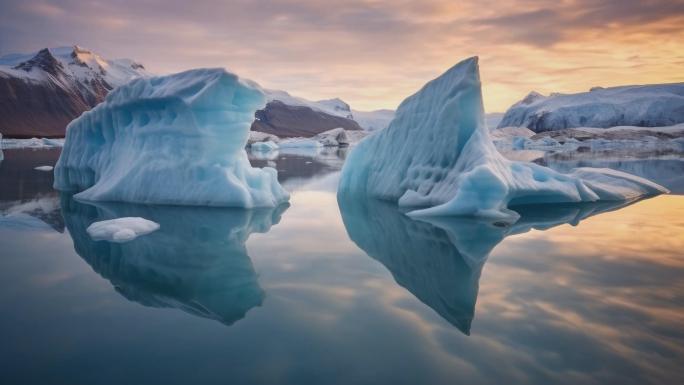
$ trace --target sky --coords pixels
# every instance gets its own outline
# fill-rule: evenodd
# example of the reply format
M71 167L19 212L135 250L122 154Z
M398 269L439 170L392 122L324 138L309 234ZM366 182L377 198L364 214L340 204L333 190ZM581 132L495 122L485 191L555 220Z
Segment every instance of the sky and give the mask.
M594 86L684 82L684 0L429 0L271 1L249 0L121 0L99 1L56 0L52 1L0 0L0 54L35 51L41 48L79 44L109 58L127 57L142 63L154 73L169 73L197 67L224 67L265 87L285 90L308 99L341 98L358 110L394 108L405 98L461 60L471 56L479 56L486 112L501 112L533 90L543 93L584 91Z

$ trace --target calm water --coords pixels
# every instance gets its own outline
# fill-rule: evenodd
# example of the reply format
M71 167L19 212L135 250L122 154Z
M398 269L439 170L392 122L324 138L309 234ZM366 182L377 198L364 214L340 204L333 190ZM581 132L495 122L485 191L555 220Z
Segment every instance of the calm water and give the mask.
M283 184L293 193L289 207L252 211L112 204L86 205L51 190L52 174L33 170L34 166L55 163L59 151L9 150L0 166L0 269L0 364L1 384L319 384L500 384L504 383L559 384L684 384L684 196L674 194L623 205L587 205L525 210L522 219L511 228L463 218L428 222L410 220L391 205L379 202L338 202L335 191L345 151L310 156L295 154L253 160L254 165L276 164ZM142 216L160 223L160 230L125 244L92 241L84 230L91 222L122 216ZM652 176L682 194L684 162L677 157L662 159L612 159L610 165ZM592 162L591 156L578 159L547 159L547 163L559 168Z

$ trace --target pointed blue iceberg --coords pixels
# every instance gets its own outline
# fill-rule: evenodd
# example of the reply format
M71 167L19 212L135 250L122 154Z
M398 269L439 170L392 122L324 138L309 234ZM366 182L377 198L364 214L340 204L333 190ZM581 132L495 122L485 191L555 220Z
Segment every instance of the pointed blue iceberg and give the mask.
M533 163L508 161L496 150L485 125L477 56L459 63L402 102L388 128L367 138L352 150L343 168L338 194L360 194L375 198L398 202L399 206L410 207L410 216L478 216L500 218L517 218L517 213L509 208L517 205L630 200L638 197L668 192L662 186L639 177L608 169L577 168L567 175Z

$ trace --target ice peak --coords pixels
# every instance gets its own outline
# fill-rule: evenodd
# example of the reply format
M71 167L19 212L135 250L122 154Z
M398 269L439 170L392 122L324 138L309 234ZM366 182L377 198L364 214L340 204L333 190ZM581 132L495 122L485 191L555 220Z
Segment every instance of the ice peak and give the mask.
M110 66L105 59L90 50L77 45L73 45L73 50L70 56L73 59L74 63L80 66L89 68L94 71L101 73L102 75L106 75L107 71L105 70Z
M94 53L90 50L86 48L82 47L78 45L74 45L73 48L73 53L76 54L82 53L85 54L91 54Z
M26 61L20 63L13 68L21 70L28 72L35 67L37 67L55 76L63 69L62 65L52 54L48 48L43 48L32 58Z

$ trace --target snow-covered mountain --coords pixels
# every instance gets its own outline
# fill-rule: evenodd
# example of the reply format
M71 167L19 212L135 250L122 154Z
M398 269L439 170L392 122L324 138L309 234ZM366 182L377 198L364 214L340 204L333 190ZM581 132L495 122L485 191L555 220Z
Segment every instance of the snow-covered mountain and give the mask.
M351 131L363 129L369 131L378 130L387 127L394 116L394 110L361 111L353 110L349 104L338 98L313 101L292 95L285 91L266 89L266 94L268 103L264 109L257 111L256 120L252 127L252 131L258 131L283 137L310 137L335 128L343 128Z
M134 78L146 75L145 67L129 59L108 60L89 50L78 46L71 47L47 48L29 54L10 54L0 57L0 132L6 137L63 137L66 125L73 119L102 101L110 90Z
M275 135L282 138L293 137L310 137L335 128L343 128L347 130L362 130L361 126L355 121L350 106L339 98L316 101L312 101L299 97L294 96L285 91L279 90L265 89L267 103L265 107L257 111L255 115L255 119L250 130Z
M279 101L291 106L297 106L308 107L317 111L326 113L330 115L337 116L349 119L354 119L349 104L338 98L329 99L317 101L311 101L300 97L294 96L285 91L281 90L265 89L266 96L268 102Z
M533 91L511 107L505 114L498 127L517 126L526 127L536 132L582 127L605 128L619 126L631 126L650 127L669 126L684 122L684 83L674 83L670 84L642 85L623 86L608 88L595 87L588 92L573 94L552 94L547 97Z
M36 52L21 54L8 54L0 57L0 132L7 138L64 137L66 125L72 120L104 100L109 91L137 77L149 75L142 65L129 59L108 60L90 50L77 46L70 47L46 48ZM285 91L265 89L267 105L256 113L252 130L276 135L280 137L311 136L339 127L349 130L378 130L386 127L394 116L394 111L382 110L368 112L352 110L350 105L338 98L314 101L292 95Z
M365 130L372 131L380 130L386 128L395 116L395 110L381 109L380 110L368 111L363 111L353 110L353 117Z

